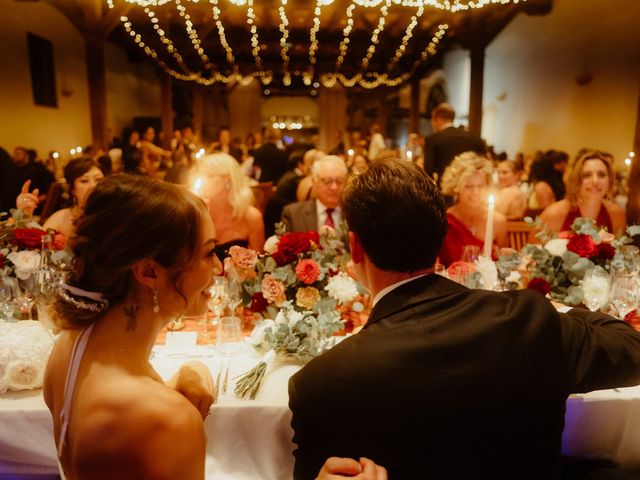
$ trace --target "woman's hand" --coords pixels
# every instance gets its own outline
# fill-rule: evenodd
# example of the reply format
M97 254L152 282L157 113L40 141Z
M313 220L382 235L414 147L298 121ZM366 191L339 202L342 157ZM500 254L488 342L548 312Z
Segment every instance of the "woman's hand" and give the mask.
M183 364L178 371L167 383L167 384L181 394L196 407L204 419L209 414L210 408L215 399L214 383L210 371L205 365L199 362L194 361Z
M20 193L16 198L16 207L27 215L31 216L38 205L39 201L38 194L39 196L39 189L35 189L31 192L29 192L29 188L31 184L31 180L27 180L23 185Z
M320 471L316 480L338 480L346 478L354 478L360 480L387 480L387 473L385 468L377 465L373 461L366 458L360 458L360 462L350 458L329 457L326 461Z

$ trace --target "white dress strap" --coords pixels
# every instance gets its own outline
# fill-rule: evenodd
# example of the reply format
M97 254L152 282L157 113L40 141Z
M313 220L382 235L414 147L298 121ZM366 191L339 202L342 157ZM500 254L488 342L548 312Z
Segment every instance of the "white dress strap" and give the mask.
M81 332L75 340L70 361L64 388L64 403L59 415L61 428L58 443L58 458L60 458L62 453L63 448L66 443L66 434L69 422L70 407L73 397L78 372L84 352L93 328L95 324L93 324Z

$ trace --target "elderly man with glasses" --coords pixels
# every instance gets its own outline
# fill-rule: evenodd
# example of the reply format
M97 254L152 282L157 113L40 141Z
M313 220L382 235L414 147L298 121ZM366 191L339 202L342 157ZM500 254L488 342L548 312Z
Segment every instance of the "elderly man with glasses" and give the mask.
M298 232L315 230L320 231L326 227L338 228L342 222L342 214L340 204L340 198L347 176L347 168L344 162L339 156L329 155L319 159L313 164L312 171L313 188L316 199L291 204L285 207L282 214L282 220L288 231Z

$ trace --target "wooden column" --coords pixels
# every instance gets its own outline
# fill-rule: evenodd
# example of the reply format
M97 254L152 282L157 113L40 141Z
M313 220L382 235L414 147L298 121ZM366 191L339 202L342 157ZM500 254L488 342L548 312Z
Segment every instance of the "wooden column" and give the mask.
M171 77L165 74L161 74L161 114L163 138L162 142L165 149L170 150L171 148L171 139L173 135L173 119L172 96L172 81Z
M203 114L203 93L201 85L193 85L192 88L192 125L194 133L197 139L202 139Z
M469 116L469 131L481 136L482 124L482 107L483 87L484 71L485 45L481 43L472 47L470 51L471 66L470 85Z
M92 144L95 150L106 147L106 119L107 113L106 90L104 53L104 44L102 38L94 36L85 36L85 42L86 58L90 113L92 137Z
M638 104L636 120L636 124L633 147L636 156L632 160L632 165L628 182L627 213L627 224L640 224L640 92L638 98Z
M378 102L377 109L378 113L377 118L377 122L380 126L383 135L386 139L388 134L387 129L388 114L387 99L388 91L387 87L382 86L377 88L378 93L377 104Z
M420 110L419 106L420 90L420 78L416 77L412 79L411 86L410 95L411 93L410 101L409 124L409 133L419 133L419 128Z

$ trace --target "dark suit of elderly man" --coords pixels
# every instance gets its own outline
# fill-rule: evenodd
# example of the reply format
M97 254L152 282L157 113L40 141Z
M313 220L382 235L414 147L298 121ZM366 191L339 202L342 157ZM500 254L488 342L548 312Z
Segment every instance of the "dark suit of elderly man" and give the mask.
M342 222L342 210L340 204L340 196L347 177L347 168L343 160L339 156L327 155L319 159L313 164L311 173L316 199L303 202L298 202L285 206L282 215L282 221L289 231L297 232L314 230L318 231L325 225L337 228Z
M373 297L373 308L365 328L307 364L289 380L289 393L295 444L295 479L312 479L326 457L367 457L388 469L390 479L553 479L559 476L565 403L569 393L640 384L640 334L626 323L609 316L577 308L560 314L546 298L530 290L501 293L468 289L431 271L445 234L447 224L444 202L435 184L422 169L407 161L384 160L373 163L365 172L350 179L342 195L355 274Z

